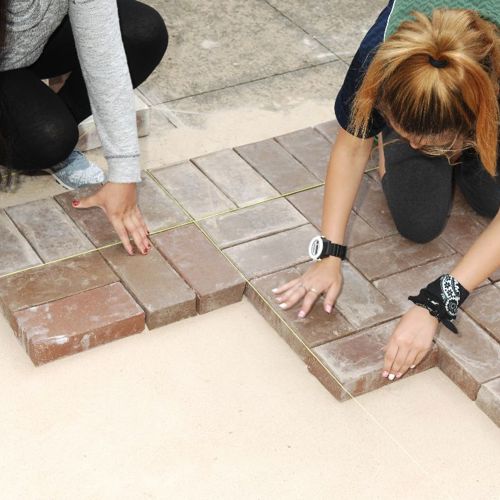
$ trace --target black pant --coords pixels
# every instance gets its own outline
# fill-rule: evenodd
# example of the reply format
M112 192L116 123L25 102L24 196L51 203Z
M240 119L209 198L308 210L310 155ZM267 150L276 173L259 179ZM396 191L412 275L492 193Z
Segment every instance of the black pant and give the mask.
M463 154L458 165L450 166L447 159L442 157L430 157L414 149L391 129L386 129L383 133L385 164L386 172L381 181L393 219L400 234L413 241L423 243L430 241L439 235L445 227L452 203L454 184L458 185L467 201L474 210L481 215L492 218L496 215L500 207L500 177L492 178L484 168L475 152L467 149Z
M0 154L0 163L13 169L28 172L50 167L65 159L74 148L78 140L78 124L91 114L91 107L76 50L70 22L67 16L51 37L39 59L31 67L10 71L0 72L0 133L4 139ZM118 0L118 7L122 37L134 89L141 84L151 73L161 60L167 48L168 36L164 22L156 10L135 0ZM40 80L58 76L69 72L71 76L57 95Z

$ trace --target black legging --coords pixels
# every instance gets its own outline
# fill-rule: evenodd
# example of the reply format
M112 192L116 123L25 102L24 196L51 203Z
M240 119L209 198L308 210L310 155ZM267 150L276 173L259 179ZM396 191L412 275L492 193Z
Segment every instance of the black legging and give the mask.
M0 133L4 139L0 155L0 163L15 170L30 172L53 166L66 158L74 148L78 140L78 125L92 113L76 50L70 22L67 16L51 37L39 59L30 67L16 70L0 72ZM156 10L135 0L117 0L121 32L134 89L147 78L162 59L168 44L168 35L164 21ZM40 80L62 75L69 72L70 76L57 95Z
M500 207L500 177L493 179L483 167L476 153L470 150L464 152L458 165L450 167L447 158L427 156L414 149L391 129L386 129L383 133L385 164L386 172L381 181L390 211L400 234L413 241L423 243L430 241L439 235L444 228L451 208L454 182L458 185L470 206L479 214L491 218L496 215Z

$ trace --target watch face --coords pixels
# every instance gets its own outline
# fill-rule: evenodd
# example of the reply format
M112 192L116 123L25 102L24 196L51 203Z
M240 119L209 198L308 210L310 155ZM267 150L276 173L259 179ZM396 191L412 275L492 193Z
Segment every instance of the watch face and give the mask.
M323 249L323 241L320 235L317 237L313 238L310 243L309 250L309 256L314 260L318 260L321 256Z

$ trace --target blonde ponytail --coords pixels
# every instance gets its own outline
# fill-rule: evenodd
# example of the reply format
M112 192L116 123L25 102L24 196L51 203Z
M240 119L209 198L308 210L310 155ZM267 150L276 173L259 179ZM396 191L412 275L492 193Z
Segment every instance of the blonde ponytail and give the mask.
M354 102L351 124L351 131L356 135L366 136L373 110L377 108L387 118L408 134L419 136L438 135L444 132L450 132L467 138L467 144L475 147L486 170L494 177L497 166L499 124L500 34L494 25L482 19L476 12L468 10L440 9L434 11L431 18L417 12L413 13L414 19L403 23L394 35L381 45L368 69Z

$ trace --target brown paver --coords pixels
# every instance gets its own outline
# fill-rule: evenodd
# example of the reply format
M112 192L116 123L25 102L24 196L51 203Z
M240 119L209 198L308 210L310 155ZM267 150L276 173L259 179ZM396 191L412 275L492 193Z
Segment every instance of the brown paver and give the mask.
M426 244L417 244L406 239L399 235L395 235L377 241L358 246L350 250L348 258L368 279L373 280L388 276L428 262L440 258L453 254L454 250L443 241L438 238ZM375 254L378 258L373 258Z
M347 319L352 324L358 329L370 327L394 318L400 315L400 308L394 304L378 290L350 264L347 261L342 267L344 281L342 290L337 300L336 305L338 309Z
M271 289L280 286L302 275L295 267L276 273L253 280L251 284L264 298L272 308L266 307L259 308L259 312L271 322L270 315L278 314L300 337L308 347L314 347L349 334L356 329L335 308L330 315L324 311L322 299L318 301L306 318L300 320L297 316L301 302L291 309L286 311L280 308ZM247 291L247 296L257 307L262 299L257 300L257 294L254 289L249 287Z
M282 194L298 190L318 184L321 181L316 177L292 156L277 142L273 139L267 140L235 148L236 152L255 169L275 188Z
M8 208L6 212L33 247L45 263L75 255L94 249L92 244L53 199L40 200Z
M225 248L290 229L307 224L307 220L285 199L277 199L230 213L203 220L200 224L221 248Z
M382 377L383 365L385 354L383 350L395 328L397 322L392 321L345 338L333 341L312 349L326 365L331 372L346 390L344 390L337 386L337 390L332 393L339 400L345 400L349 398L348 390L352 396L357 396L391 383L388 379ZM437 349L434 345L432 350L422 362L414 370L410 370L402 377L404 378L431 368L437 364Z
M464 255L484 230L486 228L475 215L469 214L455 214L451 213L441 237L458 252Z
M140 332L144 329L144 313L120 283L114 283L109 285L91 290L49 303L32 307L15 313L14 316L19 326L18 336L34 364L39 365L69 355Z
M96 207L82 210L73 208L72 203L73 199L81 199L90 196L100 188L96 187L87 187L74 191L69 191L55 196L55 199L81 230L96 247L103 246L120 240L101 208Z
M241 301L246 283L242 276L196 226L189 225L162 233L153 237L153 242L160 252L197 294L197 312L201 314Z
M324 189L323 187L319 187L291 195L287 198L320 232L321 229ZM380 237L377 232L373 229L360 217L352 210L346 230L346 244L350 247L356 246L367 242L379 239Z
M228 197L240 207L261 201L279 196L277 191L233 150L226 150L200 157L192 160Z
M43 263L25 238L21 234L2 209L0 212L0 228L1 240L0 263L0 276L1 276Z
M463 308L473 319L493 336L496 340L500 342L500 289L492 284L474 292L463 304ZM500 358L498 362L500 365Z
M339 123L335 120L322 123L316 126L315 129L316 130L323 135L326 139L332 143L334 143L336 139L338 133L340 129Z
M124 285L145 311L148 328L153 329L192 316L196 314L196 295L153 246L148 255L129 256L120 245L101 250L102 255L121 279Z
M226 249L225 252L245 276L249 279L255 278L287 268L309 260L308 253L308 245L311 239L317 235L317 230L312 226L306 225L287 231L283 232Z
M17 331L17 325L12 321L14 312L34 306L54 301L89 290L105 286L118 281L117 277L103 259L97 251L96 252L54 263L9 276L0 279L0 300L5 314L13 329Z
M496 425L500 427L500 377L482 385L478 393L476 403L490 418Z
M437 343L439 347L439 366L467 395L470 399L475 400L479 389L482 384L494 378L500 377L500 345L478 325L464 313L458 315L455 323L461 335L456 335L442 326L437 336Z
M236 205L219 190L212 181L190 162L183 163L162 168L151 172L182 206L189 212L192 217L197 219L236 208Z
M354 204L354 210L381 236L388 236L399 233L398 232L390 213L381 184L373 179L368 175L364 175Z
M99 188L91 187L75 191L71 191L57 195L55 199L96 247L104 246L119 241L117 234L102 210L96 207L87 209L77 209L72 206L73 199L79 199L91 195ZM153 231L174 226L185 222L190 219L178 206L150 177L144 176L142 183L138 184L138 199L142 214L149 230Z
M297 159L320 180L324 181L326 174L330 157L331 149L331 144L324 136L317 131L311 128L301 130L277 137L276 140L290 153Z

